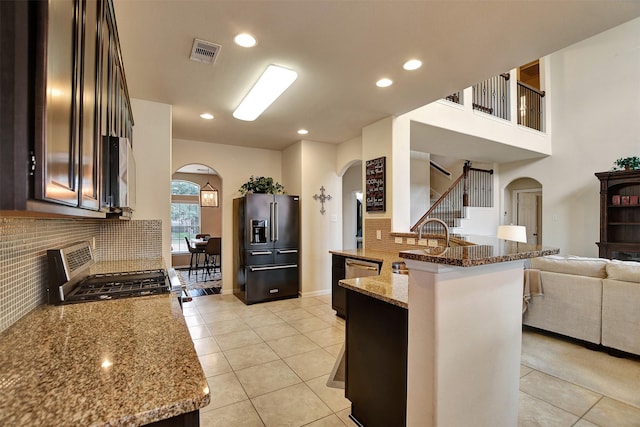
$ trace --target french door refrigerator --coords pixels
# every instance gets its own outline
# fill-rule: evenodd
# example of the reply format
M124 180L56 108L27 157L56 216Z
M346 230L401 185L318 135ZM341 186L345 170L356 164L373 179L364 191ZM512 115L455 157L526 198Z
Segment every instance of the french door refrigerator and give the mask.
M250 304L278 299L298 297L299 291L299 196L264 194L254 194L234 199L234 285L234 294L246 304Z

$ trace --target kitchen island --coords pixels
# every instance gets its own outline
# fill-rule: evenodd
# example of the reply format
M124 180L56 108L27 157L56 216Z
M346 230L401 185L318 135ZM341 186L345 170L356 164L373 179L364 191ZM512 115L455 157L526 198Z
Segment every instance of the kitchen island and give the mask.
M468 240L479 244L447 248L424 248L399 252L399 256L405 260L409 273L406 305L408 313L406 361L406 426L448 426L452 425L517 426L519 371L521 344L521 324L524 259L558 253L557 249L502 241L488 237L471 236ZM380 276L345 280L339 283L351 293L358 293L381 301L393 294L393 281L384 282ZM364 425L375 425L375 418L369 418L369 414L358 414L355 403L352 407L352 416L358 419L372 419ZM349 388L349 349L352 343L347 332L347 388ZM351 317L351 300L348 295L347 312L347 331ZM370 339L377 340L375 326L369 332ZM385 390L384 396L390 396L383 387L377 386L378 390ZM460 410L460 403L464 402L465 410ZM384 400L379 400L376 405L384 405ZM382 350L384 343L379 342L378 347ZM397 347L390 351L398 352Z
M150 424L165 425L199 425L199 409L207 405L210 399L208 384L201 368L176 295L167 294L56 306L41 305L0 334L0 378L2 382L3 397L0 401L0 425L45 425L68 426L88 425L133 426ZM98 263L92 267L92 273L118 270L125 271L138 262L119 261L114 263ZM158 264L151 261L144 261L152 268Z

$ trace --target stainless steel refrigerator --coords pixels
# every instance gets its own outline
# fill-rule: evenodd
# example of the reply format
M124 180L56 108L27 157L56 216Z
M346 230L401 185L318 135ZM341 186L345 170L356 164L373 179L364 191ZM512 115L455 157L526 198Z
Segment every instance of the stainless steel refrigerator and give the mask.
M246 304L286 298L299 297L299 196L264 194L248 194L243 197L234 199L234 285L234 294Z

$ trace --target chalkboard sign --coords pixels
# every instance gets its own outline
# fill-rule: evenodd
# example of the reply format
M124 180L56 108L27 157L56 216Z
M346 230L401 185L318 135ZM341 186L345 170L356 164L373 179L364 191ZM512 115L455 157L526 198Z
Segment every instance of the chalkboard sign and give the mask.
M386 207L385 204L385 165L386 157L382 157L366 161L366 212L384 212Z

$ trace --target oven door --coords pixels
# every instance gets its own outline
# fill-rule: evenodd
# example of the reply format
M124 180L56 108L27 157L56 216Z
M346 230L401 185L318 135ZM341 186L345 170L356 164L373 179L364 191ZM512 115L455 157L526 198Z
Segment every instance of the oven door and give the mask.
M284 264L282 265L257 265L245 267L246 281L246 303L248 304L290 297L297 297L299 290L299 269L297 264Z

